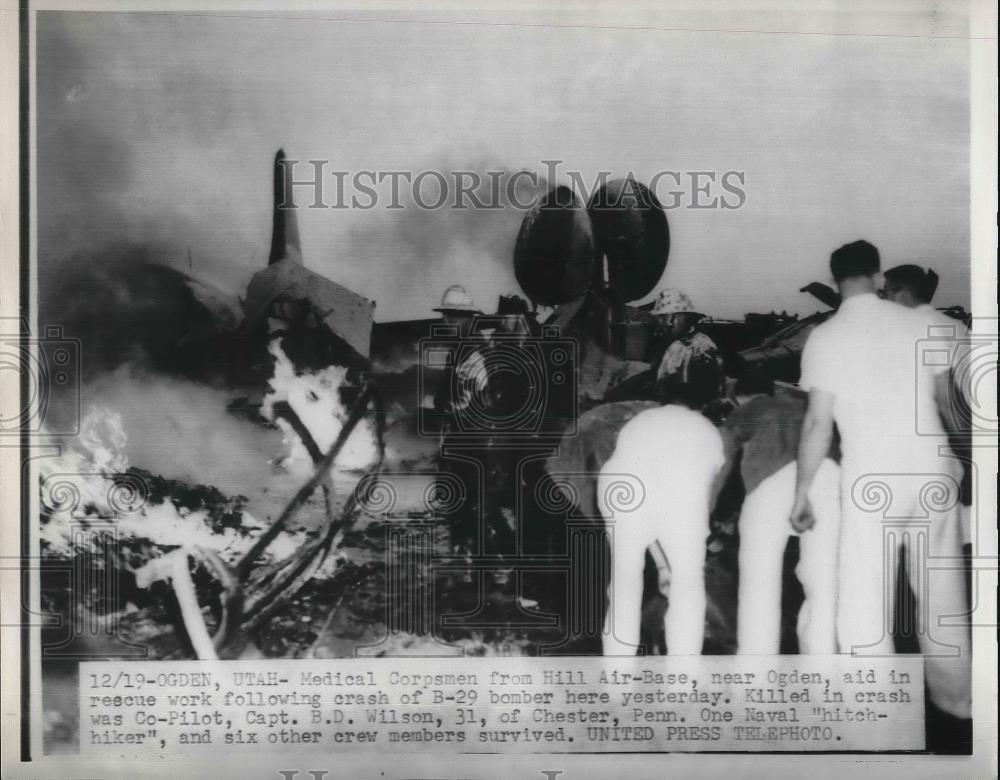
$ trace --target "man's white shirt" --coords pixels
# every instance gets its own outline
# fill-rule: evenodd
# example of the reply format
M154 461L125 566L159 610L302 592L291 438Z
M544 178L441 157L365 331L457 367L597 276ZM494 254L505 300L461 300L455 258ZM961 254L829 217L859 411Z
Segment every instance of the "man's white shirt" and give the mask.
M925 311L910 309L879 299L874 293L852 296L844 300L836 314L811 333L803 353L800 384L805 390L819 389L834 395L834 417L841 433L845 462L860 464L876 463L883 467L912 463L914 456L935 453L944 433L935 399L935 375L950 367L952 358L944 359L933 350L942 344L929 330L931 319Z

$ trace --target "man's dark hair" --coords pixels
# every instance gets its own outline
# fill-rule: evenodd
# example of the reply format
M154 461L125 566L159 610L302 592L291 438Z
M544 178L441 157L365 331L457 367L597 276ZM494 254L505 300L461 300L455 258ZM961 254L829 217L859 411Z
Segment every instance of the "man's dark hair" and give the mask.
M920 300L926 303L930 303L936 290L938 279L937 275L933 270L924 271L920 266L909 264L897 266L884 272L886 280L907 288Z
M879 271L880 265L879 253L875 246L864 240L860 240L841 247L831 254L830 268L834 279L838 283L849 278L874 276Z

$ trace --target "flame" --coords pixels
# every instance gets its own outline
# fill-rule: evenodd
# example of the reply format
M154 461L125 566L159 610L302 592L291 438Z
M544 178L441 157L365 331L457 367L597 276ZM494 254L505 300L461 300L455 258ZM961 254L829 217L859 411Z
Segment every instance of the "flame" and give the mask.
M149 445L147 431L138 431L144 445L130 450L122 412L105 405L92 405L81 422L81 432L57 457L39 459L43 518L40 534L50 553L70 557L96 536L80 532L84 521L112 522L119 538L145 539L161 547L197 546L214 551L225 560L234 561L244 553L264 526L248 512L242 511L242 532L232 528L213 528L208 510L179 508L168 498L154 504L149 495L149 487L139 475L129 471L129 452L160 465L170 460ZM329 451L349 416L338 394L346 379L347 368L332 366L316 372L298 372L275 339L270 346L275 371L261 412L282 431L286 451L277 462L294 481L306 481L313 473L314 463L304 443L286 420L275 413L274 404L286 401L323 452ZM362 420L351 434L334 467L340 473L363 469L375 462L378 450L371 422ZM254 450L243 449L247 439L221 411L220 423L209 443L214 447L229 441L234 466L240 457L255 457ZM129 374L120 372L110 377L110 397L127 404L146 386ZM302 547L305 530L282 532L266 551L273 560L283 560ZM149 386L160 389L156 398L169 400L192 389L185 387L172 394L167 379ZM199 448L199 441L186 436L159 445ZM257 480L255 464L246 464L246 482ZM192 461L202 461L197 451L191 453ZM259 463L263 464L266 455L261 450ZM155 463L135 463L142 468Z
M250 545L254 534L246 535L227 527L220 532L212 528L206 510L191 511L177 507L169 500L153 504L149 499L149 487L139 475L126 472L129 465L125 452L127 437L119 414L103 407L90 407L81 423L81 433L58 457L40 459L41 502L46 515L41 525L40 536L54 555L72 556L84 544L94 540L93 535L80 532L85 523L112 523L119 538L146 539L162 547L198 546L215 551L225 560L236 560ZM302 541L290 538L270 546L269 551L278 560L291 554ZM242 515L243 529L261 529L262 525L245 510Z
M280 401L285 401L310 433L321 452L327 452L339 435L350 412L341 403L339 392L346 380L347 371L345 367L331 366L315 372L297 372L292 362L280 347L280 339L272 339L268 350L274 358L274 373L269 381L270 391L265 397L261 413L277 425L282 432L288 453L279 460L277 465L297 477L304 480L312 475L314 467L313 461L305 445L289 423L275 413L274 405ZM377 457L376 439L370 422L363 418L351 434L334 466L340 472L361 470L373 464Z

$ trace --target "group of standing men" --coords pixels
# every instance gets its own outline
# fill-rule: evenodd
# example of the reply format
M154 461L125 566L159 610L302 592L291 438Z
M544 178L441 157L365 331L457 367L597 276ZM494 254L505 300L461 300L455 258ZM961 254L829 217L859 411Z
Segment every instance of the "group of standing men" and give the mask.
M661 589L669 592L664 634L669 653L701 653L706 609L704 570L710 514L724 484L737 472L745 492L739 523L738 653L779 652L783 557L790 535L800 536L800 559L796 572L806 597L798 615L798 642L802 653L892 654L898 558L902 551L916 600L917 629L931 702L954 717L969 718L971 707L971 646L962 558L961 500L962 467L947 439L956 423L952 369L966 330L928 305L937 278L915 266L901 266L881 274L878 250L859 240L833 252L829 266L842 298L837 312L811 332L802 356L799 388L779 387L765 377L748 372L720 408L723 367L717 346L696 327L701 317L685 294L667 288L652 308L658 333L667 344L652 368L658 407L639 412L620 429L614 451L597 480L597 501L608 531L612 560L603 642L605 655L634 654L639 643L644 560L648 549L659 565ZM453 419L475 404L486 406L499 402L480 349L450 366L437 407ZM480 314L462 287L448 289L439 310L463 339L489 339L470 332L470 323ZM452 538L458 553L470 554L476 533L506 534L502 524L480 524L488 507L468 506ZM510 473L477 477L485 500L512 483ZM516 331L534 320L512 310L497 319L498 327ZM512 496L492 496L515 524ZM626 503L619 501L623 480L631 482ZM953 356L941 361L942 347Z
M917 629L931 702L955 718L971 716L971 644L962 554L960 483L963 469L948 444L946 425L954 422L953 368L965 328L928 306L928 273L908 265L885 273L886 286L879 290L880 260L876 247L859 240L832 253L830 267L843 301L835 314L811 332L802 357L800 390L767 388L752 380L736 384L736 408L716 428L699 412L676 403L641 412L621 429L613 456L603 466L597 494L612 540L612 572L604 634L604 654L633 654L639 642L642 569L646 547L656 547L669 584L669 605L664 624L669 653L701 653L706 604L703 571L710 509L730 471L740 470L746 493L739 520L738 653L777 653L779 649L783 553L790 534L800 535L800 561L796 571L806 596L798 618L800 652L892 655L898 555L903 550L916 602ZM643 500L615 506L615 485L624 474L637 481Z

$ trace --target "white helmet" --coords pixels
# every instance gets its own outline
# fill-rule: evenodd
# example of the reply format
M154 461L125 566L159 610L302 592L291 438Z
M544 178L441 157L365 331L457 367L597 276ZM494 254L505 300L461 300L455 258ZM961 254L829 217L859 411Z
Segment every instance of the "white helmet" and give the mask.
M460 285L452 285L445 290L440 306L433 310L442 313L459 312L474 314L482 313L475 307L474 300L464 287Z
M696 311L689 297L677 288L668 287L660 291L651 312L654 315L669 315L681 313L702 314Z

